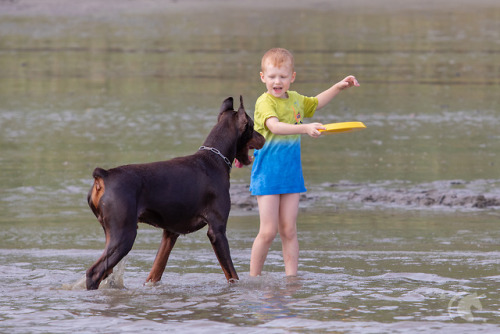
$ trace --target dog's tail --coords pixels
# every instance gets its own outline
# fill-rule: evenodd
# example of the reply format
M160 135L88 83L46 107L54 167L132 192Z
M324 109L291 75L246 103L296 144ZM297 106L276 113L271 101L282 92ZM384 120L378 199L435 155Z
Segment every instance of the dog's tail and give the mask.
M104 178L108 176L108 171L104 169L98 167L96 168L95 168L92 175L95 178L93 179L100 178Z
M93 174L94 179L94 183L88 194L88 203L90 207L96 216L99 216L98 210L98 206L99 202L105 191L105 187L104 180L108 175L108 171L98 167L94 169Z

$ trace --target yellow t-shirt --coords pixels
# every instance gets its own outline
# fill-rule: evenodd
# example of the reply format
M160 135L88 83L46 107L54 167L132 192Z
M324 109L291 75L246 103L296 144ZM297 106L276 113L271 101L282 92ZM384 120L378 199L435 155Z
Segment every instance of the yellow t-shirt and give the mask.
M300 147L300 135L274 135L265 125L266 120L272 117L277 117L280 122L291 124L301 124L304 118L313 116L318 104L318 99L314 97L308 97L301 95L294 91L288 91L288 99L277 98L266 92L259 97L256 103L254 118L254 129L265 137L266 143L262 149L253 151L255 158L252 169L250 189L253 195L264 195L306 192L302 170Z

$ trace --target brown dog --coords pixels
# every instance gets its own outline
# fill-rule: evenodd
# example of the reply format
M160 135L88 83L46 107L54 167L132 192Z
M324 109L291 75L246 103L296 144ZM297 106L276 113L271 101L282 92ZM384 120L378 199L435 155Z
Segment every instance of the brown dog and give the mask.
M179 235L194 232L208 224L207 233L216 255L228 281L238 280L238 276L234 268L226 235L226 227L231 205L229 192L230 182L230 172L234 158L246 166L250 164L249 149L256 148L261 149L266 140L258 133L254 131L252 119L246 114L241 96L239 111L233 111L233 99L230 97L223 102L217 122L200 149L192 155L159 162L121 166L108 170L97 168L93 171L94 183L88 194L88 204L105 230L106 243L103 255L86 271L86 289L97 289L101 281L113 271L113 267L130 251L136 238L138 221L164 229L162 240L147 281L156 282L160 280L167 263L169 255Z

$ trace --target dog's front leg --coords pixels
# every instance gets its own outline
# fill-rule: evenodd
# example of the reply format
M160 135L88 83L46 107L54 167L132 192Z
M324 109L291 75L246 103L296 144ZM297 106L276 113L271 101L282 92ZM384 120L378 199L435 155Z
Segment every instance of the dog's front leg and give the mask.
M162 275L165 269L171 251L174 246L179 234L178 234L164 230L160 246L153 264L153 266L147 278L146 283L150 282L155 283L161 280Z
M207 234L209 238L213 248L216 255L228 282L233 283L239 279L231 258L229 246L227 238L225 232L225 226L214 229L210 224Z

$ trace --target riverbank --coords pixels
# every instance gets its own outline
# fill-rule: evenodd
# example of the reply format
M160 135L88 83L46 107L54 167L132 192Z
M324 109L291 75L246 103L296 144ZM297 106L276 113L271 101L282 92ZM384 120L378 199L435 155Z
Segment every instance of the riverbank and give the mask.
M214 10L223 12L229 9L237 9L241 10L250 9L271 10L285 7L289 9L331 10L340 11L387 12L406 10L445 10L461 8L465 10L464 6L473 5L475 9L496 7L500 6L497 0L451 0L429 1L405 1L379 0L375 2L364 0L352 0L347 2L339 0L329 1L311 1L289 0L267 1L263 0L243 1L201 0L181 0L159 1L150 0L140 1L110 1L90 0L82 2L77 2L65 0L46 0L42 1L30 0L0 0L0 16L30 16L34 15L59 16L90 16L99 17L132 14L137 15L153 13L157 14L177 12L183 13L192 12L203 12Z

